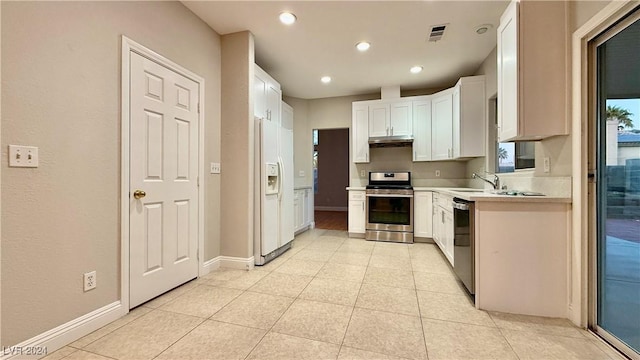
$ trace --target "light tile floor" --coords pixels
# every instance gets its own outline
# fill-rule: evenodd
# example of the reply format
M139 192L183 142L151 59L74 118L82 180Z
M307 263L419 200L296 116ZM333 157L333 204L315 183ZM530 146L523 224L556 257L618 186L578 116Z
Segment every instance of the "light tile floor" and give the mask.
M49 355L47 359L356 359L619 359L617 354L588 332L575 327L567 320L477 311L436 246L432 244L401 244L372 242L347 238L345 232L326 230L311 230L297 237L291 250L267 265L251 271L220 269L184 285L137 308L124 317Z

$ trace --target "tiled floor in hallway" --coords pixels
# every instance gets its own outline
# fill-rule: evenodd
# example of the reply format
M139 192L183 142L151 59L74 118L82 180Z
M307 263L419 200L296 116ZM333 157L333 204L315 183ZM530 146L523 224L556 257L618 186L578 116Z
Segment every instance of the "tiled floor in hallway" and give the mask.
M435 245L382 243L347 238L345 232L313 230L296 237L291 250L267 265L251 271L220 269L182 286L135 309L124 317L50 355L46 359L357 359L618 359L617 355L589 333L575 327L567 320L492 313L476 310Z

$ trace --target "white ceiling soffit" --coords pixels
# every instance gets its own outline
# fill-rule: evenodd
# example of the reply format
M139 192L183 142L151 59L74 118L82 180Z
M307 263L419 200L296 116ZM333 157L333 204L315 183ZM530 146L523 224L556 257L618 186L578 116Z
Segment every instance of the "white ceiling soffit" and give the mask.
M247 30L255 35L256 62L280 83L285 95L307 99L363 94L378 93L381 87L400 85L403 90L437 88L451 86L459 77L473 74L496 45L496 28L508 1L182 1L186 6L221 35ZM431 26L447 23L446 35L438 42L428 42ZM296 14L297 22L290 26L282 25L277 18L283 10ZM365 52L356 51L355 44L360 41L371 42L371 48ZM494 25L485 34L479 35L474 31L481 23ZM408 69L417 64L424 68L420 74L411 74ZM320 83L320 77L329 75L334 80L329 84Z

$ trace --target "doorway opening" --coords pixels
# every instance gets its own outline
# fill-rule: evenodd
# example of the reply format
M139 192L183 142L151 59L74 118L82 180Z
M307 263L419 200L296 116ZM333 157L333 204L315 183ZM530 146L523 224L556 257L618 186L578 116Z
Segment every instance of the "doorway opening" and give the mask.
M349 184L349 128L340 128L338 129L313 129L313 136L314 217L316 228L322 229L348 231L348 195L346 189Z

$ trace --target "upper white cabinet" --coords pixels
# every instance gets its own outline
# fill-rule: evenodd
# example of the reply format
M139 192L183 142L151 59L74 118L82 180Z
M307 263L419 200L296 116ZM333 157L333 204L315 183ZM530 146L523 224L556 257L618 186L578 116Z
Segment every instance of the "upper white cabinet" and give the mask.
M369 110L368 105L353 102L352 107L352 126L351 130L352 144L352 155L354 163L369 163L369 146L368 142L369 134Z
M279 123L281 118L281 110L282 96L280 84L257 65L254 64L254 116L264 119L275 121Z
M453 158L453 93L452 89L447 89L432 96L432 130L431 134L432 144L432 160L444 160Z
M368 106L369 110L369 137L398 136L403 135L408 136L412 135L413 118L412 113L412 101L379 101L375 102L370 102Z
M368 136L372 137L376 137L387 136L389 133L390 111L390 105L387 103L380 103L378 104L371 104L368 106L369 126L369 131Z
M413 112L412 101L399 101L390 103L390 111L389 136L398 136L402 135L409 136L413 135Z
M413 128L414 132L413 151L413 161L432 161L432 141L431 137L432 121L431 99L426 96L423 100L413 100Z
M452 123L453 129L453 142L452 147L453 151L452 158L457 158L478 157L485 156L485 143L487 123L486 122L486 113L485 76L462 77L453 89L452 99L453 109L453 119Z
M566 17L568 2L513 1L507 8L501 18L497 32L498 126L498 141L537 140L552 136L568 134L567 107L568 98L566 69L568 34Z

